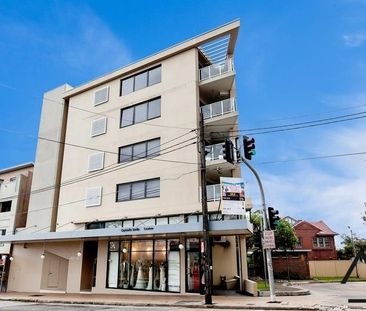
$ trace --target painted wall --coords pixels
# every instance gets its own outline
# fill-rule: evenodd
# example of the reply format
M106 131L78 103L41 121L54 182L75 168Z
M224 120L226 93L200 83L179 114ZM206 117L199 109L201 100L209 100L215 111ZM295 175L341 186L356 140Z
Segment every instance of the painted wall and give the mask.
M61 188L57 223L63 227L58 230L73 230L83 227L69 222L88 222L98 220L120 219L124 217L132 218L153 216L159 214L166 214L189 213L200 209L199 196L199 182L197 145L193 145L159 157L155 160L144 161L140 164L132 163L117 166L118 156L118 147L154 138L161 137L162 149L196 136L194 132L170 143L166 144L170 140L187 133L198 126L198 103L196 99L197 71L197 51L193 49L170 58L162 62L162 82L125 96L120 96L120 78L105 85L109 87L109 102L94 107L93 102L94 90L87 91L70 99L70 105L107 116L107 133L96 137L90 137L91 122L101 116L70 108L68 116L66 135L66 142L109 151L111 153L105 153L104 170L100 170L101 175L66 186ZM124 128L120 128L120 109L161 95L161 117ZM141 180L160 177L160 198L154 198L122 202L116 202L116 184ZM64 162L62 170L62 183L81 176L93 176L93 173L88 173L88 156L96 152L67 145L64 152ZM85 193L87 188L103 186L102 202L101 206L91 207L85 207ZM116 167L115 171L105 174L106 168ZM185 161L193 164L177 163L173 161Z

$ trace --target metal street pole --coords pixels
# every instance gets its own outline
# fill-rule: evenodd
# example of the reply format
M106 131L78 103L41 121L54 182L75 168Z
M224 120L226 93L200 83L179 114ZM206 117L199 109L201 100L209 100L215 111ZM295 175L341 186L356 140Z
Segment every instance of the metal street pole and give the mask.
M269 224L267 220L267 213L265 199L264 190L259 176L255 169L249 163L244 157L241 157L241 158L243 162L250 170L254 175L255 176L259 186L261 196L263 213L263 224L265 229L269 231ZM267 265L269 283L270 291L270 301L272 302L276 302L276 300L274 282L273 268L272 261L271 250L269 249L265 249Z
M356 255L356 251L355 247L354 238L352 230L350 226L346 226L349 228L351 235L351 240L353 252L353 256L355 259ZM356 264L356 275L357 279L359 277L357 263Z
M203 252L204 260L205 286L205 305L212 305L212 276L211 249L211 245L209 237L209 228L208 213L207 200L206 177L206 158L204 132L204 122L203 115L201 112L200 119L200 151L201 173L201 192L202 208L203 230L203 234L204 248Z

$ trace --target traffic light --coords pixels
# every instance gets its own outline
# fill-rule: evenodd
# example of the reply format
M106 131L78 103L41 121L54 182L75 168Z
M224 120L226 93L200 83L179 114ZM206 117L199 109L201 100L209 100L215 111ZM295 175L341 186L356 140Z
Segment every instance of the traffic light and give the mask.
M253 155L257 154L256 153L255 146L255 139L253 138L247 137L249 136L244 136L243 138L244 156L247 160L251 160Z
M225 139L225 141L223 145L222 146L223 150L222 148L223 157L225 160L233 164L234 162L234 146L231 140L227 139Z
M272 207L268 207L268 208L269 226L271 230L275 230L277 226L277 223L280 219L279 215L278 217L279 212L280 211L276 210Z

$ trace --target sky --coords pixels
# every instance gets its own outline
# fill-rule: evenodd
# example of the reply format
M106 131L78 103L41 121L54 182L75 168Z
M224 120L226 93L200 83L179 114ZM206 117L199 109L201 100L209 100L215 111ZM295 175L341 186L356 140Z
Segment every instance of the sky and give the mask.
M239 18L241 26L235 52L235 64L237 83L237 96L242 134L254 133L250 129L298 123L358 113L361 118L342 122L282 132L254 134L257 154L251 162L261 176L265 191L267 204L279 210L281 215L312 221L323 220L340 235L349 233L348 225L360 237L366 238L366 225L362 223L361 215L366 209L366 154L321 159L301 160L321 156L366 152L366 124L362 112L366 111L366 0L312 0L252 1L248 0L116 1L96 0L82 1L0 0L0 169L34 160L37 141L29 136L37 136L43 93L64 83L76 86L182 41ZM258 188L251 174L243 167L243 174L247 183L247 194L253 197L255 209L260 207ZM337 244L342 240L338 235Z

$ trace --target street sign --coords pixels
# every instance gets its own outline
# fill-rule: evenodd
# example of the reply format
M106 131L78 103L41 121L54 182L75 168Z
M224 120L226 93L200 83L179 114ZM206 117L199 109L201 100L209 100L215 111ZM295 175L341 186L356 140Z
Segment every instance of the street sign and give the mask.
M268 230L264 231L263 232L263 239L262 244L264 249L274 249L276 248L275 244L275 240L274 231Z

